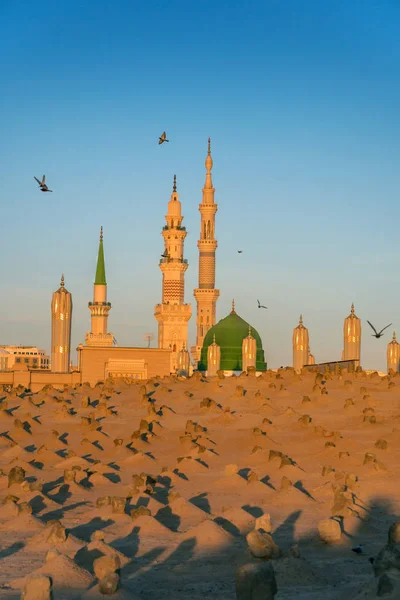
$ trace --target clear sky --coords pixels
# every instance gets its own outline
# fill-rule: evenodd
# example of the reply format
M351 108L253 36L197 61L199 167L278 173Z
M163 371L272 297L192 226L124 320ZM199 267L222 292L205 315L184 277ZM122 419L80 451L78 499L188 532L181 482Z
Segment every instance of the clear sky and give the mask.
M135 0L1 0L0 5L0 161L1 177L0 344L35 344L50 350L50 301L62 273L73 296L73 347L82 341L91 324L87 302L91 300L100 225L103 225L109 300L113 303L108 325L121 345L143 345L145 332L158 333L153 311L161 296L161 274L157 266L163 248L161 232L175 172L187 230L185 254L190 264L186 278L186 300L192 302L191 339L194 343L195 307L192 292L197 283L199 213L208 135L212 138L213 178L219 208L216 221L217 253L218 320L228 314L234 296L238 313L260 331L269 367L292 364L291 332L302 312L317 361L341 359L344 320L354 301L357 315L363 320L362 365L366 368L386 369L386 345L394 328L400 330L399 192L400 188L400 3L396 0L281 0L192 2L185 0L139 2ZM393 325L379 341L370 336L366 319L381 327L393 321ZM53 194L42 194L32 176L45 173ZM158 146L158 136L165 129L171 142ZM257 297L270 308L257 310Z

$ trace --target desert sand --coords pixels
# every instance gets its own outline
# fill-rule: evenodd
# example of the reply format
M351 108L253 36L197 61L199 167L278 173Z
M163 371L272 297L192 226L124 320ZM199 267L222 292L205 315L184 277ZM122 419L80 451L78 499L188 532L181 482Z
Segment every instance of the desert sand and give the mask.
M234 600L236 570L247 563L259 564L269 557L257 558L250 550L264 535L270 540L277 588L276 600L376 598L379 576L371 561L387 543L389 527L400 518L400 377L342 373L297 375L291 368L262 375L207 379L198 373L190 379L172 377L138 382L117 380L60 391L50 388L35 394L19 389L0 393L0 598L19 599L29 576L40 575L50 578L54 600L103 597L99 582L118 589L111 597L150 600L175 598ZM362 552L358 554L351 549L361 544ZM395 578L399 572L392 569L390 576ZM385 598L400 597L391 592Z

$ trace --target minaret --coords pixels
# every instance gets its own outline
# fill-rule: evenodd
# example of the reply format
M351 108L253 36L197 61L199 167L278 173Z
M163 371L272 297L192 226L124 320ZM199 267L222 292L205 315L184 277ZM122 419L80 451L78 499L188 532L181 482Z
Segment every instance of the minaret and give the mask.
M52 316L51 364L51 371L58 373L68 373L70 369L71 323L72 325L72 297L65 287L64 282L64 275L62 275L60 287L57 291L53 293L51 306Z
M355 367L361 366L360 365L361 330L361 323L359 318L355 314L353 303L351 306L351 314L345 319L343 333L344 331L344 347L342 355L342 360L356 360Z
M393 332L393 336L392 341L388 344L387 349L387 366L388 374L391 370L399 374L400 369L400 345L397 341L395 332Z
M204 338L209 329L216 323L216 302L219 296L219 290L215 288L215 253L217 246L217 242L215 238L215 217L218 207L214 200L215 189L213 188L211 172L213 164L211 154L210 137L208 140L208 151L205 163L206 171L206 176L205 185L202 191L202 202L199 206L200 216L201 214L200 237L198 242L199 256L199 272L198 287L194 291L194 296L197 302L196 335L196 347L192 348L192 354L196 355L196 360L199 360Z
M308 364L309 348L309 338L308 329L304 327L303 322L302 315L300 315L299 323L297 327L293 331L292 344L293 342L293 367L296 372L300 372L303 366Z
M242 371L247 372L248 367L256 367L256 354L257 350L255 338L251 334L251 327L249 324L249 329L247 337L243 339L242 346Z
M174 175L173 191L168 206L168 213L165 217L167 223L163 228L162 235L164 239L164 251L159 263L159 267L162 273L162 303L156 305L154 315L158 322L158 347L164 349L171 349L175 354L172 360L173 371L177 368L178 353L183 346L188 347L188 322L192 314L191 305L184 302L184 276L188 266L187 260L183 258L184 250L184 241L187 235L186 228L182 226L181 204L178 196L176 184L176 175Z
M311 353L310 346L308 346L308 350L307 353L308 357L307 364L310 365L315 365L315 358L313 354Z
M213 343L208 347L207 354L207 376L212 377L217 376L218 370L220 370L221 355L220 346L216 344L215 333L213 336Z
M101 227L97 264L94 286L93 298L93 302L89 302L88 306L91 313L91 332L86 333L85 342L87 346L98 346L102 347L112 346L114 341L114 335L111 333L107 333L108 314L111 309L111 303L107 301L107 289L103 243L103 227Z

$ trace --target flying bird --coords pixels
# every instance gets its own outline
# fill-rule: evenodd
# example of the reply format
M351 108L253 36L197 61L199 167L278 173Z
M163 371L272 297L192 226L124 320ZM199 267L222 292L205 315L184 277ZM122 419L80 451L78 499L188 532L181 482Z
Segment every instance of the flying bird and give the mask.
M242 250L239 250L237 251L239 254L243 252Z
M42 192L51 192L53 191L49 189L45 182L45 176L44 174L41 182L38 178L37 179L34 175L34 178L38 183Z
M362 546L361 544L357 546L352 548L352 551L358 554L361 554L363 551Z
M169 258L168 252L167 248L162 255L161 253L161 257L164 258Z
M258 308L262 308L266 309L269 308L265 306L260 304L260 302L257 298L258 306Z
M163 143L164 142L169 142L168 138L167 140L166 137L166 133L165 130L159 138L159 145Z
M367 322L373 330L375 333L371 335L377 338L377 339L381 337L385 329L386 329L392 325L392 323L391 323L385 327L379 332L378 332L372 324L367 320Z

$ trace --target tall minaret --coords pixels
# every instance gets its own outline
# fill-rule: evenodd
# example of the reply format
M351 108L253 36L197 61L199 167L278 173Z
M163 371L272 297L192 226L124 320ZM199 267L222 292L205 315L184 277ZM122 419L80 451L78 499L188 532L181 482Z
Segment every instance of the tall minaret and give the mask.
M388 343L387 350L387 366L388 374L391 370L399 374L400 369L400 345L397 341L395 332L393 332L393 336L392 341Z
M163 228L162 235L164 239L164 252L158 266L162 273L162 303L156 305L154 315L158 322L158 347L164 349L171 349L174 353L172 366L174 371L177 366L178 354L182 347L188 347L188 322L192 314L191 305L184 302L184 276L188 266L187 260L183 258L184 250L184 241L187 235L186 228L182 226L183 217L181 213L181 207L176 186L176 175L174 175L173 191L168 206L168 213L165 217L167 223Z
M344 347L342 356L343 360L356 360L355 367L360 366L361 330L361 323L359 318L355 315L354 304L351 304L351 314L345 319L343 333L344 331Z
M64 285L64 275L62 275L60 287L57 291L53 293L51 306L52 316L51 364L51 371L58 373L68 373L70 369L71 324L72 322L72 296L67 290Z
M299 323L297 327L293 331L292 344L293 342L293 367L296 372L300 372L303 366L308 364L309 352L309 338L308 329L304 327L303 322L302 315L300 315Z
M208 151L205 163L206 171L206 176L205 185L202 191L202 202L199 206L199 210L201 215L200 238L198 242L199 254L199 274L198 287L194 291L194 296L197 302L197 312L196 325L197 329L196 338L196 346L192 348L192 352L198 361L205 336L208 331L216 322L216 302L219 296L219 290L215 288L215 253L217 246L217 242L215 238L215 217L218 207L214 200L215 189L213 188L211 172L213 164L211 154L210 137L208 140Z
M115 336L111 333L107 333L108 314L111 309L111 303L107 301L107 289L103 243L103 227L101 227L97 264L94 286L93 298L93 302L89 302L88 306L91 313L91 332L86 333L85 342L87 346L112 346Z

